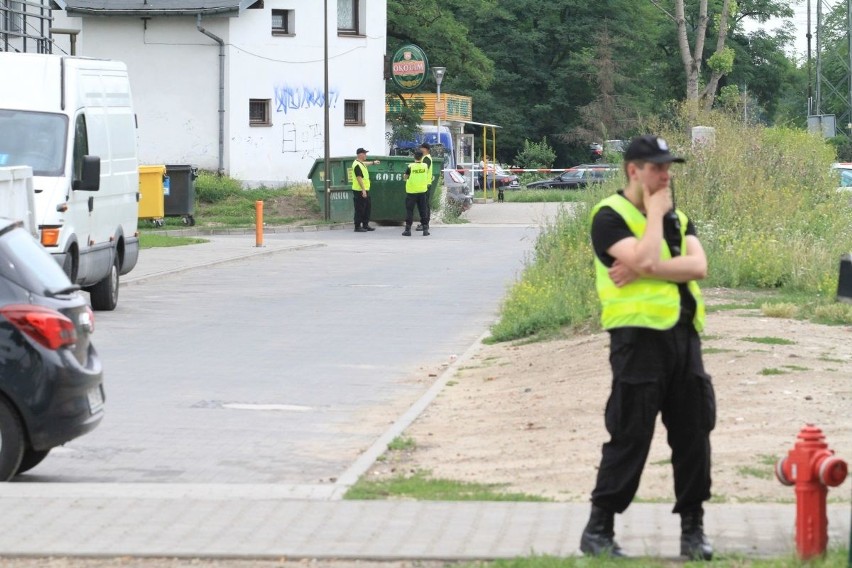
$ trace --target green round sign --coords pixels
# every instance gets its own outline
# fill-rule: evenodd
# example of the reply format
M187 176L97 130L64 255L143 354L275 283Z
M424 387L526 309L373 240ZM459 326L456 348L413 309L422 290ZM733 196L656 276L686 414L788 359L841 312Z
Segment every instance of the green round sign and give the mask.
M419 46L412 44L401 46L395 53L392 60L392 78L395 84L404 90L414 90L418 88L425 82L428 70L428 61L425 53Z

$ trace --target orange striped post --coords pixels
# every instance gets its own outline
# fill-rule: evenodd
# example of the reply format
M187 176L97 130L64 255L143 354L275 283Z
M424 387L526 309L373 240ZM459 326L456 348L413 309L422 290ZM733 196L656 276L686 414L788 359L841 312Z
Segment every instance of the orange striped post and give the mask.
M255 202L256 216L256 247L263 247L263 203L262 199Z

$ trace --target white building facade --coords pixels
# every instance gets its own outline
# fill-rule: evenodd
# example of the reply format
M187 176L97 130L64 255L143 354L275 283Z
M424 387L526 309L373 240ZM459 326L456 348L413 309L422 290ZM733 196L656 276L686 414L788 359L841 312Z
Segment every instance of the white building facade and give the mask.
M315 160L324 156L325 55L323 25L325 18L323 3L292 0L224 0L220 1L68 0L64 12L55 11L54 27L80 30L76 42L77 55L121 60L128 66L138 121L138 148L140 164L187 164L229 175L249 186L304 182ZM386 0L328 0L328 61L329 147L331 156L354 156L355 149L362 146L379 154L385 147L385 92Z

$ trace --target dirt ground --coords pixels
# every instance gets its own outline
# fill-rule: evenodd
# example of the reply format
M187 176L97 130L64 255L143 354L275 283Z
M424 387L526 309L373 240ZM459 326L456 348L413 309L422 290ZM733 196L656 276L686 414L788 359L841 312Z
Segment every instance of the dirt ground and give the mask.
M487 345L461 364L433 402L404 434L416 441L414 450L390 452L366 474L375 480L425 469L438 478L503 485L506 491L549 497L557 501L586 501L594 484L601 444L607 440L602 414L609 393L608 338L606 332L542 342ZM852 327L820 325L796 320L764 317L757 308L710 312L703 340L705 367L713 378L719 414L711 440L713 447L713 493L715 502L769 502L794 501L793 488L781 485L774 477L774 463L792 447L801 428L809 422L823 429L830 448L847 461L852 460ZM673 486L664 426L658 421L655 438L636 499L663 503L673 499ZM745 302L750 299L739 291L707 290L707 305ZM850 480L829 492L830 500L850 501ZM790 344L754 341L748 339L779 338Z

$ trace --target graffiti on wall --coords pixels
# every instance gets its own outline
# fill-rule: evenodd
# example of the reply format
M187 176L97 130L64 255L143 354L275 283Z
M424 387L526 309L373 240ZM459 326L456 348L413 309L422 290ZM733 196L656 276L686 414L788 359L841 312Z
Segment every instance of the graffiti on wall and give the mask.
M282 138L282 153L294 153L299 154L301 158L316 158L324 155L323 131L319 124L312 124L301 126L293 122L283 123Z
M323 108L325 100L323 88L299 87L294 87L287 85L274 86L275 102L275 108L276 112L282 112L286 114L291 111L314 108ZM329 108L334 108L339 98L340 92L335 89L329 89Z

